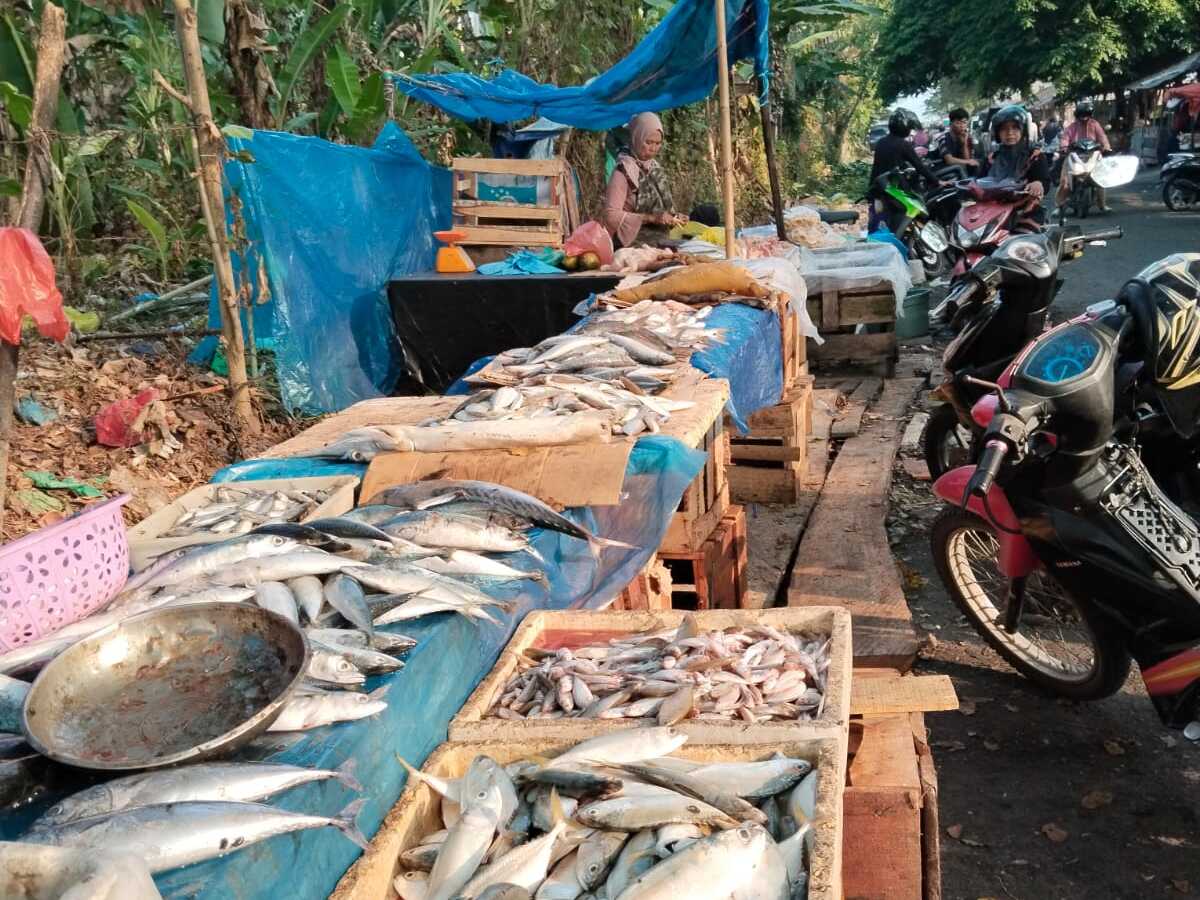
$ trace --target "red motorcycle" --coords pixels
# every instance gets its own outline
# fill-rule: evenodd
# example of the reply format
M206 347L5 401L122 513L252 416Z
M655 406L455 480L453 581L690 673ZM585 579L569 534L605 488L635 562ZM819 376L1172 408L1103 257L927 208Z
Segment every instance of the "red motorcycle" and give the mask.
M950 233L950 243L961 252L952 273L954 277L962 275L980 259L991 254L1005 239L1014 234L1041 232L1043 226L1030 216L1026 205L1030 199L1025 182L1009 179L1001 180L982 178L955 183L951 189L975 201L961 205Z

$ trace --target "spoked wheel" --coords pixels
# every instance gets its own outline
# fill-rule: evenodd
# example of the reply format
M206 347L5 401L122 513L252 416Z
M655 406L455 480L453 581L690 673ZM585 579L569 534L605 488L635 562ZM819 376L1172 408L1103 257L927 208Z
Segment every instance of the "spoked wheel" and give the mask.
M960 423L955 408L947 402L932 413L926 426L923 443L925 458L931 477L935 481L944 473L954 468L970 464L974 457L974 434Z
M1005 626L1010 580L999 571L997 557L999 545L994 527L976 516L960 508L948 508L936 520L930 537L935 563L950 596L973 627L990 646L1021 674L1057 694L1076 700L1100 699L1119 690L1127 675L1132 661L1120 633L1088 602L1074 596L1049 573L1041 569L1028 576L1022 611L1017 628L1011 633Z

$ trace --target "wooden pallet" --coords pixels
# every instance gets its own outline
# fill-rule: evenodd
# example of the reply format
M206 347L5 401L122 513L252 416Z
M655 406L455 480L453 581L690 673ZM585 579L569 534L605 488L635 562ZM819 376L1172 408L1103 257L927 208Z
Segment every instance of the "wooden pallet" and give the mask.
M683 554L696 552L709 537L729 507L730 495L727 479L727 463L729 451L729 439L724 431L723 412L717 414L695 447L708 455L705 466L685 492L660 546L660 553Z
M749 418L750 433L742 436L727 425L730 442L730 461L727 475L733 502L794 503L798 497L807 467L808 438L812 423L813 383L811 375L797 376L795 384L781 403L758 411Z
M634 578L608 608L619 611L646 610L657 611L671 609L671 591L672 583L670 570L655 557Z
M895 316L895 295L891 286L885 283L876 286L851 289L830 289L808 298L807 306L810 317L820 330L824 343L810 348L812 363L816 368L826 369L839 364L865 365L889 375L899 352L894 330ZM857 325L883 325L888 329L885 333L854 334Z
M468 158L455 158L452 162L452 207L455 229L465 236L459 243L465 245L506 246L561 246L566 232L572 227L566 163L562 159L542 160L523 160ZM549 178L551 204L541 205L479 199L478 176L488 174L541 177Z
M690 609L743 609L746 593L748 558L745 508L734 505L728 508L710 535L697 549L679 553L660 551L659 557L671 572L671 599L673 608Z

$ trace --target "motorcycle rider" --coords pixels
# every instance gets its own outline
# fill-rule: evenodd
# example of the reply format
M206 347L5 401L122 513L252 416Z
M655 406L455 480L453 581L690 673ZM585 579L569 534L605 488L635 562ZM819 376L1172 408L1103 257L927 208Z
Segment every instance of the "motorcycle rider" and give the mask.
M1103 127L1094 117L1094 105L1088 101L1082 101L1075 106L1075 120L1064 129L1060 145L1065 155L1076 141L1091 140L1100 144L1104 153L1111 153L1111 146ZM1069 175L1064 165L1055 202L1063 203L1070 192ZM1097 185L1096 191L1100 212L1109 212L1106 202L1105 190Z
M1029 114L1021 105L1008 105L997 111L991 119L991 132L994 148L987 158L979 174L997 180L1011 179L1025 182L1029 197L1022 205L1023 218L1031 220L1040 225L1045 222L1045 212L1041 205L1051 175L1045 155L1029 139Z
M979 167L980 161L973 156L975 149L969 126L970 115L966 109L959 107L950 111L949 116L950 128L943 136L937 154L945 166L960 166L967 170Z
M1062 127L1055 115L1051 115L1050 119L1048 120L1043 129L1043 139L1046 144L1053 143L1055 139L1059 137Z
M886 221L886 209L883 190L877 183L878 177L904 164L912 165L922 177L935 184L940 182L926 163L916 152L914 144L908 140L909 135L921 126L919 120L910 110L898 107L891 114L888 120L888 134L876 142L866 197L870 202L868 232L875 232L879 224Z

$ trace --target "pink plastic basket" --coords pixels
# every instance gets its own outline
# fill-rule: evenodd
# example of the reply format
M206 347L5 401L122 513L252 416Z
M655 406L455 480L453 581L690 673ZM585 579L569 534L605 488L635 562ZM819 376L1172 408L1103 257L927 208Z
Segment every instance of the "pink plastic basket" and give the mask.
M63 521L0 547L0 651L6 651L31 642L83 618L106 603L121 590L128 578L128 548L121 508L130 498L123 494L94 505Z

